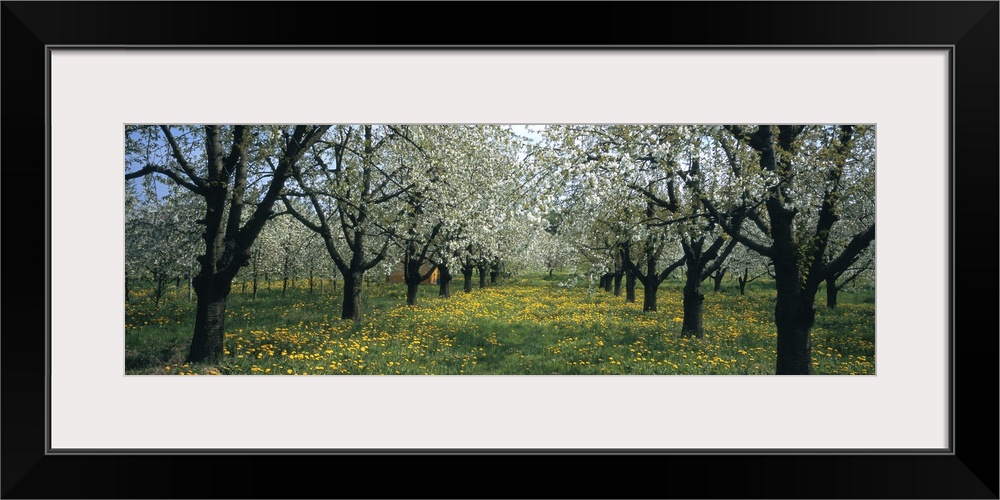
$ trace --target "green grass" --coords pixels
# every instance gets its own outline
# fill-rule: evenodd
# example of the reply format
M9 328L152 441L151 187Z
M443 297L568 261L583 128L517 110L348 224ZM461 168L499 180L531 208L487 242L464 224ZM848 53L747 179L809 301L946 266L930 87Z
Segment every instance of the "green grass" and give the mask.
M463 292L461 277L452 282L452 298L439 299L436 286L422 285L416 306L405 306L405 285L366 284L363 322L340 321L340 289L310 293L301 281L281 298L280 286L260 290L256 301L236 285L227 305L225 359L218 365L187 365L183 363L193 329L194 303L187 301L184 289L171 291L156 311L148 294L137 293L126 307L126 373L138 374L427 374L772 374L775 366L774 293L771 283L754 281L742 297L733 283L715 294L705 287L704 339L680 338L681 282L671 279L660 287L657 313L641 312L642 289L637 290L637 303L626 303L622 297L580 286L564 290L557 285L565 276L543 277L514 278L496 287ZM837 309L826 309L824 291L817 296L817 316L813 334L813 368L817 374L874 374L874 292L842 292Z

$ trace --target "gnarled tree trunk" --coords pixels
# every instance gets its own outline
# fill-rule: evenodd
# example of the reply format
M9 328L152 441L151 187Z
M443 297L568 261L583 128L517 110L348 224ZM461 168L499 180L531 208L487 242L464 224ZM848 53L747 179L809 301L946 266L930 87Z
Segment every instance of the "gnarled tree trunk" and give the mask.
M464 293L471 293L473 286L473 280L474 268L471 264L467 264L462 267L463 281L464 279L463 288Z
M693 266L689 258L685 286L683 292L683 319L681 332L682 336L693 336L697 338L702 338L704 334L702 323L703 323L703 306L704 296L701 291L701 271L696 264Z
M224 349L225 315L227 299L230 292L231 282L212 276L200 275L194 278L194 287L197 297L194 333L187 360L193 362L215 362L222 358Z
M727 268L722 268L712 274L712 276L714 283L713 291L717 293L721 290L721 286L725 275L727 271Z
M825 279L826 287L826 301L827 307L831 309L836 308L837 304L837 300L839 289L836 283L836 277L831 275Z
M627 269L625 271L625 280L626 298L626 302L630 303L634 303L636 300L636 295L635 291L636 285L636 277L634 273Z
M449 298L451 294L450 289L450 285L452 280L452 276L448 267L443 264L438 264L439 275L438 279L439 291L439 297Z
M479 278L479 288L487 288L487 268L485 264L481 264L477 266Z
M341 319L347 320L360 321L362 317L363 311L361 296L362 294L363 274L359 271L352 271L344 275L344 294Z
M658 286L652 285L648 285L644 282L644 291L643 312L653 312L657 311L657 296Z

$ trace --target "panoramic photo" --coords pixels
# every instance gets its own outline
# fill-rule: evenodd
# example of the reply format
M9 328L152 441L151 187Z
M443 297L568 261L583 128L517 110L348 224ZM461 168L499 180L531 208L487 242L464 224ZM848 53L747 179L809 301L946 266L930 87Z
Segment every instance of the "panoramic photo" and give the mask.
M738 125L619 124L481 125L376 124L372 125L132 125L124 128L124 372L129 375L875 375L875 126L870 124Z

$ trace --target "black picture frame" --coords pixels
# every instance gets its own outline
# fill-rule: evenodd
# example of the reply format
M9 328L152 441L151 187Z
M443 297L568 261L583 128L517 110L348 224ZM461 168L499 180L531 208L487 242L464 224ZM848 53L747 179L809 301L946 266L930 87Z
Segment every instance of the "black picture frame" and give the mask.
M34 278L9 274L4 309L2 344L2 494L4 498L48 498L129 497L133 498L478 497L896 498L998 498L997 320L994 253L998 200L998 58L1000 3L992 2L557 3L544 8L537 3L429 4L341 3L326 5L318 16L314 2L2 2L3 136L5 260ZM475 47L499 44L537 46L562 45L618 46L951 47L953 107L951 128L953 140L951 228L953 295L952 453L938 454L660 454L486 453L369 453L352 455L160 454L51 455L46 450L48 207L40 203L46 187L47 115L47 46L271 46L410 45ZM328 478L304 477L309 465L328 468ZM579 472L574 478L561 474L566 469Z

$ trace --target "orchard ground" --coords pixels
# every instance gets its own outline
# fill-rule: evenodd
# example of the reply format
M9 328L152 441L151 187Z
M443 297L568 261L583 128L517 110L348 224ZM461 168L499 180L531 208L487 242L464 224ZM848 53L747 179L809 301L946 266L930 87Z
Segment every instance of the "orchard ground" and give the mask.
M639 284L636 304L597 288L559 286L566 276L550 278L540 276L513 278L491 287L462 292L462 278L452 281L452 297L439 299L437 286L421 285L417 306L405 306L405 284L370 283L366 285L364 319L359 323L340 320L341 286L333 290L328 279L322 292L316 283L311 294L307 281L298 281L282 295L280 282L263 288L255 301L235 283L227 307L224 360L218 365L184 364L194 326L194 304L183 287L171 290L156 310L148 290L136 290L125 309L125 369L127 374L337 375L341 374L456 375L630 374L635 375L704 374L774 374L776 355L776 331L773 321L775 298L773 283L753 282L741 297L735 283L705 294L704 311L705 336L701 339L681 337L681 280L667 279L658 290L658 312L643 313ZM836 309L827 309L818 293L816 323L812 333L812 366L814 374L875 374L875 317L874 290L841 291Z

